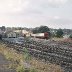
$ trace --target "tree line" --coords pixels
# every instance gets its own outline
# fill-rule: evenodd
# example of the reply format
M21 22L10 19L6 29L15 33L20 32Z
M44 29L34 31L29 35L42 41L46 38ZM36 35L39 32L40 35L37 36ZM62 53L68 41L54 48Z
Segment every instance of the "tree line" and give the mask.
M39 33L41 33L48 32L51 37L58 37L59 38L63 37L64 33L62 29L57 29L56 32L53 33L51 32L49 27L47 26L39 26L41 27L37 27L32 30L32 31L34 34ZM72 38L72 35L70 35L70 38Z

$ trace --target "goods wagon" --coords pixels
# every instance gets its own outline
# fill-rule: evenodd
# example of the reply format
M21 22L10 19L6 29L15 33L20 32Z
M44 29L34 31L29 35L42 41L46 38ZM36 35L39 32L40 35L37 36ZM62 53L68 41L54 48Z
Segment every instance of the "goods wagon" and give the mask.
M49 34L50 33L47 32L43 33L31 34L32 37L43 39L49 39Z

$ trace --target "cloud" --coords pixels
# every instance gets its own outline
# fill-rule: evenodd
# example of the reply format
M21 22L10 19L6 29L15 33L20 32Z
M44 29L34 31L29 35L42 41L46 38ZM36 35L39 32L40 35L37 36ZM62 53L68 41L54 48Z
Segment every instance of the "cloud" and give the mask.
M0 0L0 13L3 12L1 13L6 12L4 13L9 12L17 12L22 10L26 8L27 8L27 7L29 3L29 1L25 0Z
M58 28L60 26L68 28L67 27L67 26L71 28L72 28L72 20L69 20L70 16L71 18L72 19L72 15L72 13L71 15L72 9L71 4L67 4L69 3L67 2L71 3L70 2L70 0L0 0L0 22L1 26L3 23L3 25L5 24L7 26L19 26L17 25L24 26L33 27L35 26L44 25L44 24L49 26L50 27ZM54 7L58 7L59 8L52 8ZM65 6L63 7L59 7L60 6ZM67 20L64 18L68 18ZM68 5L65 5L66 4Z
M48 7L48 6L53 6L54 7L54 6L59 6L65 4L67 2L67 0L0 0L0 13L3 13L4 12L5 13L5 12L19 12L25 10L25 11L28 10L29 11L29 10L32 10L34 12L34 9L36 12L37 10L41 10L41 8L43 8L44 6L47 6ZM28 9L27 9L28 8ZM29 9L29 10L28 9Z
M68 0L48 0L48 4L51 6L60 6L65 4L65 2L66 4Z
M58 16L54 16L54 20L55 18L56 20L61 18Z

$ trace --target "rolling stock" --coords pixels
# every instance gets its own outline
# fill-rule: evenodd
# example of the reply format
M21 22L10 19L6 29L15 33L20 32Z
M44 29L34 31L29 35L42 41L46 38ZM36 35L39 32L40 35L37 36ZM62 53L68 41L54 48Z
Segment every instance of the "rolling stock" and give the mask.
M47 32L43 33L31 34L32 37L43 39L49 39L49 34L50 33Z

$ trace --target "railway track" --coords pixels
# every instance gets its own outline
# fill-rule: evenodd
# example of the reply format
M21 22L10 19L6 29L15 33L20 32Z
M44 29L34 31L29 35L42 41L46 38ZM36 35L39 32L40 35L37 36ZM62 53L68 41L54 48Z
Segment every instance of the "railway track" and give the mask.
M5 41L1 42L4 44L6 44L7 47L13 48L20 52L24 52L24 50L22 49L27 48L29 52L31 55L40 59L42 59L46 61L50 61L49 62L57 64L65 68L66 69L68 69L64 72L72 72L71 68L72 70L72 47L70 46L72 46L69 42L69 45L66 45L66 43L62 44L64 43L61 44L60 42L60 44L58 43L54 45L55 44L52 45L48 44L44 44L40 42L38 43L34 41L29 42L31 41L26 41L22 44L15 44Z

